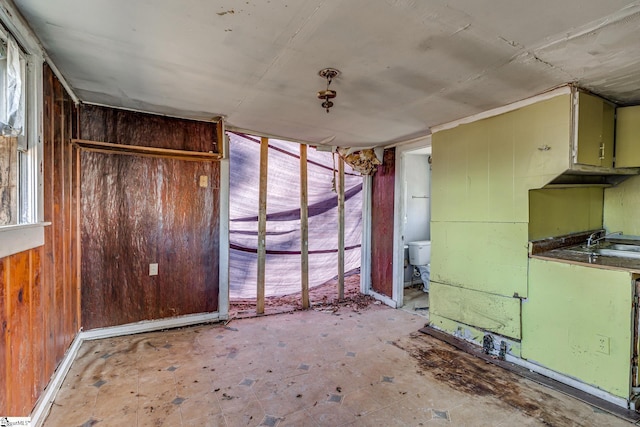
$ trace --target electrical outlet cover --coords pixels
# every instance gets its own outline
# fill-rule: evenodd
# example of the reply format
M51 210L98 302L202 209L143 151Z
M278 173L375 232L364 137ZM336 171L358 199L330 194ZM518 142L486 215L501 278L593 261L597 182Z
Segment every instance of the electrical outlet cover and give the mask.
M153 263L149 264L149 274L150 276L154 276L158 275L158 264L156 263Z
M596 335L596 351L603 354L610 354L610 338L606 336L598 335Z

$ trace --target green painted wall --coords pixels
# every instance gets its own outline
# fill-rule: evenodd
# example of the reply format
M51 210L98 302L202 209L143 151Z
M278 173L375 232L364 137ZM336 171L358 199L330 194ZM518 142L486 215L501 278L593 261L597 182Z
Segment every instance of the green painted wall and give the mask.
M570 153L571 105L570 95L566 94L500 115L435 133L432 138L432 220L431 224L432 256L431 264L432 286L431 311L440 317L489 330L493 330L510 337L520 337L520 297L527 296L527 261L529 206L529 189L541 188L569 167ZM505 307L505 314L494 320L496 307ZM455 304L448 300L452 293L456 295ZM493 302L485 304L477 304L484 298Z
M435 133L432 138L433 159L432 170L432 221L524 222L528 222L528 189L540 188L569 168L570 150L570 95L562 95L515 111ZM546 146L549 150L539 150Z
M602 188L592 187L582 187L578 188L548 189L533 190L529 191L529 240L534 240L577 232L593 230L602 228L603 220L603 202L604 192Z
M487 331L466 325L461 325L460 323L430 312L429 319L430 325L434 326L457 337L475 342L479 345L482 345L484 336ZM517 341L509 341L509 354L517 357L521 357L521 344Z
M633 295L630 272L601 269L536 259L531 259L529 266L529 298L522 306L522 357L600 388L620 397L628 398L630 383L630 363L632 339L631 311Z
M433 222L431 233L432 248L431 269L431 280L437 282L505 296L512 298L515 293L522 297L527 297L527 264L528 260L527 231L527 223L469 222Z
M615 187L605 189L604 194L604 211L603 215L604 227L608 232L622 231L623 234L640 236L640 176L636 176L628 179Z
M441 284L436 282L430 285L430 314L450 319L454 319L466 325L472 325L478 328L501 335L517 339L521 339L520 322L520 300L513 298Z

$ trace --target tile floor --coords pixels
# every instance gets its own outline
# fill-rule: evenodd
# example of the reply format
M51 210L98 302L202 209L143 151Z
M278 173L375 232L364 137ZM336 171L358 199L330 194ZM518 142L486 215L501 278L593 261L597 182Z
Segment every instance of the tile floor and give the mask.
M434 425L469 426L535 426L539 425L624 426L626 422L571 398L526 380L458 351L436 339L416 332L425 322L425 317L377 305L358 311L345 306L333 314L314 310L256 318L234 320L227 326L215 324L94 341L84 343L53 405L44 427L169 426L430 426Z
M422 284L404 287L403 310L419 314L428 318L429 298L429 294L422 291Z

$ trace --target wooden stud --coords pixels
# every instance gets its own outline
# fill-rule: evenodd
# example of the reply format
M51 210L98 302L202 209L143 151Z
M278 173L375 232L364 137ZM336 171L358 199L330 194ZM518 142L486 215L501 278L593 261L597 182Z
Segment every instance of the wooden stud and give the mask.
M344 169L344 161L342 157L339 157L339 161L338 165L339 173L338 202L338 272L338 296L339 300L344 300L344 273L345 237L345 216L344 207L345 199L344 176L345 178Z
M76 315L78 328L82 328L83 324L81 311L82 307L81 271L82 254L81 245L82 240L81 219L81 151L78 149L74 149L75 155L75 198L76 222L75 226L76 240L76 253L75 280L77 304L76 309L77 307Z
M307 145L301 143L300 148L300 218L301 240L301 273L302 295L302 305L304 309L308 309L310 305L309 296L309 271L308 248L308 192L307 169Z
M259 197L258 228L258 238L257 283L257 314L263 314L265 306L265 276L266 254L266 219L267 197L268 150L268 138L261 138L260 157Z

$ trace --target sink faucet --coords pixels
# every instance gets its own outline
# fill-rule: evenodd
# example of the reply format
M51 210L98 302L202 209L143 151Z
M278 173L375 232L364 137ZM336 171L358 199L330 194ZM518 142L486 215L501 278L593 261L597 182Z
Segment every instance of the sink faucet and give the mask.
M608 237L615 235L621 235L624 233L621 231L619 231L608 233L596 238L601 232L600 231L596 231L589 236L587 240L587 248L590 248L597 243L602 240Z

